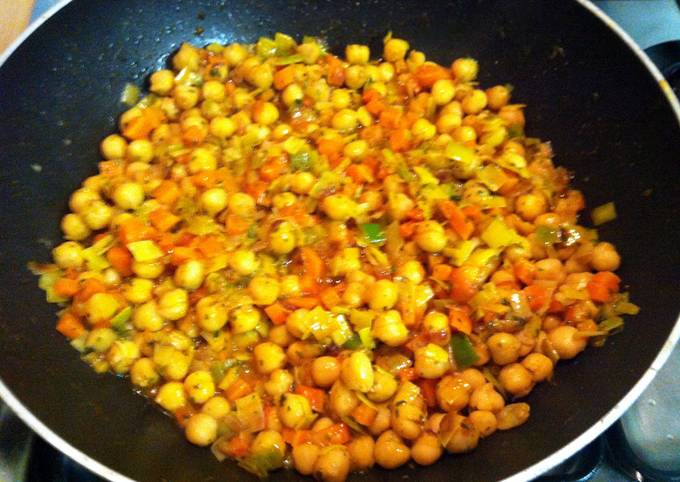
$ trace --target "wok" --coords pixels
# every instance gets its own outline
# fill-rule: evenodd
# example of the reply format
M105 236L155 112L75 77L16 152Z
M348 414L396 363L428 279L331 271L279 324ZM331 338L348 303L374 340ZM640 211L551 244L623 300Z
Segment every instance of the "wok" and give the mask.
M62 3L44 23L14 47L0 69L0 373L2 398L42 437L91 470L111 480L178 481L239 480L253 478L230 463L219 464L208 451L189 445L175 424L147 400L133 393L126 380L94 373L54 329L55 307L48 305L26 266L30 260L49 260L48 246L59 240L59 218L67 211L66 199L83 178L96 172L99 140L114 130L116 116L125 108L118 100L125 82L142 83L185 39L196 43L250 41L277 31L326 36L334 48L353 42L368 42L378 53L382 36L390 29L440 63L466 54L480 60L482 86L508 82L515 87L513 99L527 104L528 134L553 141L557 163L577 172L576 186L584 191L590 207L615 200L619 219L600 228L601 236L617 245L624 261L620 272L641 312L601 349L591 349L575 360L559 364L554 383L540 385L528 398L533 415L523 427L485 439L471 455L449 456L428 468L405 467L393 473L375 468L362 478L380 480L418 477L429 480L526 480L534 477L574 453L612 424L644 389L668 355L680 333L676 322L680 306L680 228L680 180L678 105L650 62L613 23L589 3L537 0L424 2L365 0L354 2L310 2L275 0L206 0L149 2L145 0L76 0ZM278 472L273 478L290 481L299 477L292 472Z

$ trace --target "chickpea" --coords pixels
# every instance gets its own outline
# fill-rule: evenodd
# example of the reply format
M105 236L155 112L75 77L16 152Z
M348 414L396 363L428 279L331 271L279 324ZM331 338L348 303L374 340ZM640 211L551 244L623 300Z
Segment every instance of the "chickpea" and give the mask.
M399 221L405 218L410 210L414 208L415 204L411 198L405 194L400 192L392 194L388 198L388 207L389 213L393 220Z
M130 370L130 377L133 384L142 388L147 388L155 385L159 382L160 377L156 369L155 363L149 358L140 358L133 363Z
M441 347L432 343L426 345L415 350L415 370L419 377L433 379L439 378L445 374L451 367L449 359L448 352Z
M386 469L394 469L403 465L410 459L411 455L409 447L403 443L402 439L391 429L382 433L375 442L374 449L374 459L377 464Z
M461 105L463 110L466 114L477 114L485 108L487 104L487 99L486 94L483 90L475 89L462 99Z
M297 83L293 83L284 88L281 97L284 103L285 104L290 107L294 106L302 101L304 97L304 93L301 87Z
M358 471L370 469L374 464L374 447L375 443L372 437L368 435L360 435L360 436L353 438L347 446L350 456L352 471Z
M127 146L127 141L121 136L117 134L112 134L102 139L100 146L100 150L103 156L107 159L119 159L124 158Z
M332 127L337 130L342 131L349 131L353 130L356 126L357 122L357 116L356 112L350 109L342 109L335 114L332 119Z
M472 392L469 403L471 409L484 410L496 412L503 408L505 404L503 397L497 392L492 383L486 383Z
M439 439L448 451L452 453L463 453L471 451L477 446L479 439L479 433L473 423L468 418L453 412L445 416L442 420L440 428Z
M432 98L436 104L441 106L447 104L452 101L455 95L455 86L453 82L449 79L440 79L434 83L431 90Z
M309 325L308 318L309 310L303 309L298 309L289 315L286 321L286 326L289 332L294 336L298 338L303 338L308 334L309 330Z
M205 171L214 171L217 167L217 160L214 154L210 150L200 147L195 149L191 155L188 166L191 173L194 174Z
M191 85L179 84L174 87L173 92L173 98L177 107L183 110L187 110L196 106L200 98L200 90L196 87Z
M202 95L205 100L217 102L221 102L224 100L226 92L224 85L220 81L214 80L209 80L203 83L202 90Z
M89 188L80 188L72 193L69 202L69 206L73 212L80 214L90 203L92 201L100 199L99 194L93 190Z
M233 135L237 128L235 121L231 118L221 116L217 116L212 118L210 123L209 130L212 135L221 139L225 139L230 137Z
M87 337L85 343L86 347L98 353L102 353L107 351L116 339L117 337L116 333L111 328L98 328L91 331Z
M431 253L436 253L444 249L447 243L447 238L441 225L435 221L426 221L419 224L416 230L415 239L418 246L425 251Z
M306 42L298 46L297 50L299 54L303 57L303 61L307 64L312 64L316 63L318 59L321 55L321 49L319 45L316 41L311 42Z
M93 230L98 230L106 228L109 224L113 215L113 211L109 205L100 200L94 200L85 208L81 214L87 226Z
M253 120L259 124L264 125L270 125L276 122L279 118L279 112L276 106L272 103L268 102L260 103L256 104L256 106L253 110Z
M379 369L375 371L373 385L367 395L370 400L374 402L384 402L390 399L394 394L398 388L397 381L391 374L383 370Z
M159 260L155 261L147 262L133 262L132 270L138 277L148 279L153 279L157 278L164 272L165 268L164 264Z
M533 388L533 380L531 372L525 368L521 363L513 363L503 367L499 374L499 380L505 390L516 397L522 397L527 395Z
M206 296L198 301L196 305L196 320L201 329L211 332L215 332L221 329L226 324L228 316L227 310L224 305L211 296Z
M268 381L264 383L264 388L267 394L268 394L273 398L278 400L282 395L290 390L294 381L292 376L286 369L277 369L271 373Z
M173 381L165 384L160 388L155 398L156 403L162 406L167 411L172 412L186 405L186 396L183 385L182 383Z
M143 203L145 196L144 190L141 184L134 182L124 182L116 187L113 193L112 198L118 207L124 210L133 210L139 207Z
M108 293L95 293L86 301L86 311L88 319L91 324L96 324L110 319L119 309L120 305L116 297Z
M277 280L273 278L264 276L257 276L252 279L248 286L248 290L255 304L260 305L270 305L274 303L278 297L280 292L279 284Z
M398 346L404 343L408 338L409 333L408 330L402 321L401 316L397 310L391 310L378 315L373 324L372 333L375 338L377 338L389 346Z
M259 432L253 441L250 450L255 456L267 454L267 456L271 456L273 454L277 454L277 459L282 461L285 454L286 445L280 432L275 430L264 430Z
M333 220L342 221L346 221L356 214L356 204L346 196L341 194L333 194L323 199L322 203L322 207L327 216Z
M202 412L212 417L217 420L224 418L231 410L229 403L224 397L218 395L214 396L205 402L201 409Z
M340 445L332 445L321 450L315 464L314 470L314 474L319 478L325 482L344 482L349 473L350 465L350 456L347 447Z
M237 273L243 276L247 276L254 273L259 268L259 261L255 253L251 251L240 249L234 252L230 260L230 267Z
M396 284L389 280L383 279L376 282L372 287L368 294L369 300L368 300L370 308L376 310L390 309L396 304L398 297L398 289Z
M494 363L501 365L506 365L514 362L518 359L521 346L520 341L514 335L507 333L496 333L487 340L487 345Z
M187 43L183 43L177 53L174 55L172 60L173 66L178 71L186 68L193 71L198 70L200 59L198 51L195 47Z
M397 269L397 276L404 278L416 284L420 284L423 280L425 275L425 271L422 265L419 261L415 260L408 260Z
M478 65L477 61L471 58L460 58L455 60L452 64L451 69L455 78L460 82L468 82L473 80L476 78L478 71Z
M311 407L308 399L303 396L289 393L283 395L282 403L279 409L279 417L282 423L287 427L295 429L301 429L307 427L310 423L313 417Z
M486 383L486 379L482 373L478 370L474 368L469 368L462 371L460 377L470 386L470 390L473 390L481 386Z
M203 404L213 396L215 392L215 386L210 372L203 370L198 370L188 375L183 383L186 391L193 402L199 404Z
M293 231L291 224L287 222L283 222L272 232L271 232L269 241L272 251L277 254L289 254L296 246L296 237Z
M273 74L272 67L268 64L261 64L253 67L247 72L246 79L253 85L258 88L263 89L268 89L272 85L273 81Z
M578 336L578 330L571 326L561 326L556 328L548 333L548 339L553 347L557 352L561 359L569 359L573 358L586 348L587 342L587 338L585 337Z
M547 203L545 198L542 194L536 193L537 194L529 193L530 194L525 194L518 197L515 202L515 210L525 221L533 221L540 215L545 213L547 208Z
M522 361L522 365L530 372L534 382L540 382L550 378L553 372L553 363L551 359L540 353L531 353Z
M224 189L220 188L212 188L203 192L200 197L199 200L201 207L205 212L211 216L214 216L226 208L228 204L228 195Z
M183 289L174 289L163 294L160 299L158 305L158 312L163 317L170 320L177 320L185 316L188 310L189 303L188 298L188 293Z
M55 262L59 267L64 269L73 268L80 268L84 262L82 255L83 248L80 244L74 241L68 241L59 245L52 250L52 255Z
M250 216L254 213L255 209L255 200L248 194L238 192L240 193L234 193L230 198L228 204L228 208L230 212L237 215L245 217Z
M338 362L337 358L329 356L323 356L315 359L312 365L312 377L315 384L320 387L328 387L334 384L340 375L340 365Z
M314 444L308 442L303 444L297 445L293 447L292 452L293 462L296 470L303 475L312 475L318 458L319 457L320 447Z
M437 131L441 134L450 133L461 126L462 122L462 115L459 113L451 113L449 114L441 114L438 118L436 122Z
M366 154L368 150L368 143L364 140L359 140L348 143L345 147L343 151L344 155L350 159L355 160L359 160L363 158Z
M241 334L255 329L261 320L261 315L258 310L251 306L243 306L233 311L232 314L231 325L233 334Z
M313 432L318 432L326 429L334 424L333 420L328 417L321 417L313 424L312 429Z
M80 215L74 213L70 213L65 215L61 222L61 228L64 233L66 239L74 241L80 241L88 237L91 233L90 229L86 224Z
M175 283L179 286L188 290L196 290L202 285L204 278L204 267L202 262L197 260L189 260L179 266L175 272L174 277Z
M163 69L155 72L150 76L150 85L149 90L154 93L160 95L167 95L172 89L174 85L174 79L175 75L171 70L167 70Z
M229 66L233 67L241 63L247 57L248 53L246 48L240 44L235 43L225 46L225 47L222 53L227 62Z
M593 247L591 260L591 264L594 269L598 271L616 271L620 266L621 258L613 244L606 242L599 242Z
M280 287L280 296L285 298L298 295L301 291L300 281L300 277L296 275L286 275L281 278L279 283Z
M414 443L411 448L411 455L414 461L420 465L430 465L437 461L441 457L443 450L438 438L433 434L425 431Z
M331 409L337 416L341 417L350 414L352 410L358 406L360 402L355 393L344 385L341 380L337 380L333 385L330 392L330 396L329 400Z
M440 408L445 411L448 412L461 410L466 407L470 399L470 386L461 376L455 375L450 375L441 379L437 385L436 392L436 397Z
M415 121L411 127L411 131L413 135L417 140L422 141L426 141L432 139L436 135L437 131L437 127L425 119L421 118Z
M316 180L313 174L303 171L295 174L291 180L291 189L297 194L306 194L310 191L314 184Z
M447 316L442 313L434 311L428 313L423 320L423 324L422 325L424 330L429 333L444 334L448 334L450 330L449 329L449 321ZM446 340L444 337L444 341Z
M192 416L188 421L185 428L185 437L192 443L199 446L207 446L213 443L217 437L217 421L212 417L204 413L199 413Z
M260 373L267 374L271 373L275 370L283 367L286 359L286 355L282 348L276 344L269 342L264 342L257 345L254 350L254 355L257 369Z
M530 415L530 406L525 403L516 403L512 404L509 404L496 414L499 430L508 430L516 427L526 422Z
M374 372L369 357L363 352L358 351L353 353L342 363L341 373L341 377L344 384L350 389L365 393L369 391L372 387L374 382Z
M133 318L133 324L138 330L159 331L164 325L165 321L163 317L159 314L156 302L152 300L138 306L134 311Z
M107 360L115 373L122 374L127 373L134 362L134 361L140 357L140 352L138 347L134 342L126 340L116 340L111 346L107 354Z
M475 427L479 433L481 438L484 438L489 436L495 432L497 428L497 421L496 416L493 412L484 410L475 410L468 415L471 422Z

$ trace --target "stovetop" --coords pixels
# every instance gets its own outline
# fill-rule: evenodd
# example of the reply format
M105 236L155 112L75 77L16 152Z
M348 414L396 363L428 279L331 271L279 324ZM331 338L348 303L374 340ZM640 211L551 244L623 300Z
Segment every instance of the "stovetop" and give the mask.
M669 360L639 399L614 426L581 451L535 481L540 482L608 482L619 481L680 482L680 384L676 383L676 374L680 372L680 347L676 347ZM99 482L103 480L60 453L34 434L0 402L0 481L33 482ZM680 0L602 0L594 2L623 27L650 56L668 79L676 92L680 94ZM36 0L32 21L36 19L57 0Z

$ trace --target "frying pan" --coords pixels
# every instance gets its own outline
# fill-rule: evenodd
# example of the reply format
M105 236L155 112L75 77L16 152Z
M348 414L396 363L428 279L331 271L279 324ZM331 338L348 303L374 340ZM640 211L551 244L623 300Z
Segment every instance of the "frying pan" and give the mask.
M394 473L378 469L352 479L382 480L418 477L429 480L524 480L533 478L580 449L616 420L641 392L668 355L680 333L676 320L680 307L680 228L680 183L678 105L656 69L624 33L590 3L539 0L422 2L367 0L310 3L282 0L206 0L150 2L146 0L77 0L62 3L43 24L11 49L0 70L0 395L42 437L91 470L111 480L178 481L245 480L252 477L230 463L219 464L208 451L189 445L174 423L147 400L133 393L126 380L93 372L54 329L55 316L25 265L31 260L49 260L49 246L59 241L58 219L66 212L66 199L83 178L96 172L99 140L114 130L116 116L125 108L118 100L125 82L142 83L185 39L196 43L250 41L277 31L326 36L335 49L349 42L368 42L378 53L382 36L390 29L442 64L466 54L480 60L482 86L508 82L514 86L514 100L527 104L528 134L552 141L558 163L576 172L575 185L584 191L590 207L614 200L620 217L599 229L602 237L616 244L624 260L620 273L642 311L601 349L590 349L575 360L559 364L554 383L538 386L528 398L533 417L519 429L493 435L467 456L447 456L429 468L404 467ZM292 471L273 475L276 480L298 479Z

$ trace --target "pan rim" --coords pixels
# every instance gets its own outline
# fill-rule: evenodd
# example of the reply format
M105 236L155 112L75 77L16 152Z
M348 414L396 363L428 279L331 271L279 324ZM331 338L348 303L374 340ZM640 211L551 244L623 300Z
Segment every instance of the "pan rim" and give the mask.
M600 435L623 415L649 385L669 357L680 338L680 313L675 324L662 348L649 367L638 381L615 406L593 425L569 443L538 462L502 480L502 482L520 482L534 479L573 455ZM16 415L38 435L58 450L89 470L113 482L134 482L134 480L103 464L72 445L37 418L13 393L0 378L0 396ZM680 103L662 74L648 56L622 28L590 0L575 0L578 4L600 20L616 34L636 56L656 81L658 86L671 106L680 127ZM20 46L28 38L49 19L73 0L61 0L43 14L26 29L0 56L0 69Z

